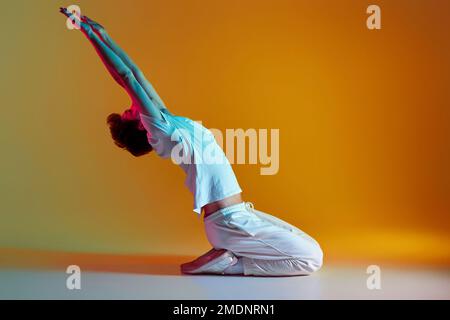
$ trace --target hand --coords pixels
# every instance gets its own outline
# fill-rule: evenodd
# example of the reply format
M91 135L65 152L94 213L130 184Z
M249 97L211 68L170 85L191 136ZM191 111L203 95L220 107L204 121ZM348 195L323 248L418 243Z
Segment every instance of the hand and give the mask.
M60 11L61 13L71 20L74 25L77 24L80 26L80 30L84 33L86 34L90 32L91 31L91 27L87 23L82 21L77 15L67 10L69 9L62 7L61 6Z

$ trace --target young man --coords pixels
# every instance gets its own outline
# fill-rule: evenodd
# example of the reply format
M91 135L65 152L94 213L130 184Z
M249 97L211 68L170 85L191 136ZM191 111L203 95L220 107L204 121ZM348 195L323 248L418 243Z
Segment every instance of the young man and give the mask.
M131 106L121 114L110 114L107 119L113 139L116 145L127 150L135 156L141 156L154 150L161 158L170 158L182 168L186 174L186 185L194 196L194 211L200 215L203 210L206 234L213 248L195 260L181 265L181 272L191 274L227 274L265 276L306 275L319 269L322 264L322 250L315 240L299 229L275 217L254 209L251 203L242 201L241 189L227 158L209 130L188 118L172 115L145 76L128 56L111 38L103 27L85 16L79 17L61 7L61 12L75 23L79 24L80 29L94 47L112 76L127 92L131 99Z

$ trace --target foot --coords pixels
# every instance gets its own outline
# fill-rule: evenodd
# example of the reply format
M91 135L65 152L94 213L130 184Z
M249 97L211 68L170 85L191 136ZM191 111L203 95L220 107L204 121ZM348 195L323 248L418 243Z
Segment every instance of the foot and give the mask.
M181 265L181 269L182 273L191 274L198 274L202 273L211 274L223 274L225 269L236 262L237 258L232 252L225 249L216 249L214 248L209 251L191 262L185 263Z

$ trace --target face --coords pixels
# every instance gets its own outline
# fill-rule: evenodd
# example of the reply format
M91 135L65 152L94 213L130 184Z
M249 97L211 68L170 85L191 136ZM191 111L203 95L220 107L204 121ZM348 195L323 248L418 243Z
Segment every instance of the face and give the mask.
M138 111L134 108L129 108L124 111L121 116L123 121L131 121L138 120L139 122L139 126L137 127L141 130L145 130L140 120L140 116Z

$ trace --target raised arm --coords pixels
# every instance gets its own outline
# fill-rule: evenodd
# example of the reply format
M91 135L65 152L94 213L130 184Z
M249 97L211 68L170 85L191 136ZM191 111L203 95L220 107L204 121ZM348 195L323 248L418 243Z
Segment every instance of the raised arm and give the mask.
M118 44L113 40L103 26L86 16L82 16L82 20L88 23L93 29L100 37L122 60L130 69L133 73L135 77L140 84L153 102L161 109L167 108L164 103L152 85L147 79L144 74L134 62L127 54L124 50L120 48Z
M69 12L65 8L61 8L61 12L68 17L80 24L81 30L95 48L100 57L107 68L119 83L123 84L124 87L137 107L140 109L139 111L152 117L161 118L160 110L152 101L139 83L131 70L113 50L107 45L101 39L88 24L82 21L75 15Z

